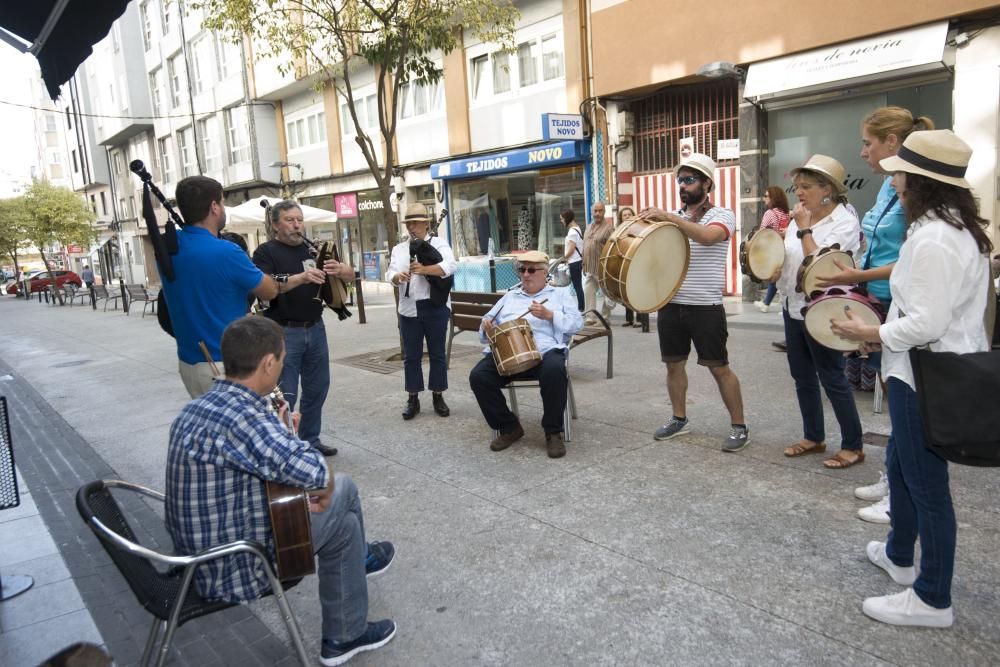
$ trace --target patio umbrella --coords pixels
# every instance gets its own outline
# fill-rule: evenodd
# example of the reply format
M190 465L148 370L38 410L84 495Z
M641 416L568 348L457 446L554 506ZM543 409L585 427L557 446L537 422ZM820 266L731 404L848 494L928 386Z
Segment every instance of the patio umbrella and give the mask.
M0 3L0 39L23 52L29 52L36 56L48 93L53 101L58 98L60 86L71 78L79 66L92 52L92 46L107 35L113 23L124 13L129 0L103 0L96 2L89 0L23 0L19 2L9 1Z

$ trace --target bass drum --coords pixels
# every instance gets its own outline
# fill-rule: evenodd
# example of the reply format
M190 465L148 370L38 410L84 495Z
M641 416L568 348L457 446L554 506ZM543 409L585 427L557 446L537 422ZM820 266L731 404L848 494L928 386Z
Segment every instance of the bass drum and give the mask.
M856 267L852 254L847 251L841 251L839 244L819 248L804 258L797 272L796 291L804 293L806 302L823 292L824 288L818 284L820 280L829 278L841 272L835 263L835 261L850 268Z
M884 307L878 299L869 295L862 287L842 286L833 286L819 293L802 311L804 318L804 325L809 335L819 344L830 349L845 352L858 351L859 343L843 339L832 332L831 321L845 321L849 310L854 319L859 319L866 325L878 326L885 321Z
M771 277L782 268L785 256L784 241L778 232L770 228L758 228L750 233L746 240L740 246L739 258L743 274L749 277L753 281L759 283L768 283Z
M598 280L602 291L610 299L624 304L628 308L639 313L655 312L667 304L680 287L686 276L690 255L689 241L675 224L668 222L658 222L636 217L623 223L615 229L601 250L598 269Z

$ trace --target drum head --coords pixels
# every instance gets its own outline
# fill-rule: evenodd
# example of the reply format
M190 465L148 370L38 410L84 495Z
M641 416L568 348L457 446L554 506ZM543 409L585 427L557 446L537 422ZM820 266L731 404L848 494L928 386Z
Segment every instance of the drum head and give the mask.
M809 334L820 344L830 349L847 352L858 350L860 343L845 340L834 334L831 329L831 320L842 321L848 319L845 309L849 309L853 319L859 319L866 325L879 326L882 322L880 314L871 306L860 299L846 296L828 296L816 299L807 309L804 320L805 327Z
M839 250L829 250L817 255L810 255L814 258L805 269L802 279L802 290L807 300L815 298L817 292L822 292L825 288L819 285L819 280L830 278L842 271L836 266L835 261L849 268L855 268L855 263L851 253Z
M641 241L632 245L626 257L628 264L625 280L624 299L631 309L640 313L651 313L665 306L680 287L687 273L690 250L688 240L676 225L669 223L660 223L644 231Z
M777 272L782 268L785 256L784 241L779 233L769 228L763 228L757 230L748 241L746 251L748 268L751 276L759 282L766 282Z

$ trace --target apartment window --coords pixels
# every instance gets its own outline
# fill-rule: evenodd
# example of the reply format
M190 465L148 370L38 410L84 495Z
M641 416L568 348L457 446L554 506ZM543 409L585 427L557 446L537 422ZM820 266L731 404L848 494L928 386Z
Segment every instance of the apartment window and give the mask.
M547 81L558 78L563 77L563 55L561 42L555 34L543 36L541 41L542 49L542 67L543 79Z
M79 167L77 155L77 151L73 148L71 151L71 158L73 166L73 171L79 173Z
M60 165L61 161L60 155L58 151L51 151L49 154L49 161L50 165L57 166L55 165Z
M197 175L198 171L195 150L193 140L193 133L192 128L188 127L178 132L177 137L181 167L181 173L182 177Z
M472 96L474 100L481 99L489 94L486 75L488 63L488 55L484 55L472 59Z
M401 118L405 119L439 111L442 103L441 86L440 82L428 84L421 84L410 82L401 86L400 91L399 114Z
M118 176L122 175L124 170L123 167L123 161L122 156L120 152L117 151L112 153L112 165L114 174Z
M220 144L217 120L215 116L211 116L198 121L198 130L202 144L202 149L206 172L210 172L215 171L221 168L221 157Z
M378 128L378 112L376 95L372 94L365 97L356 97L355 102L357 115L365 130L373 130ZM342 129L343 136L354 136L356 132L347 103L342 103L341 107ZM325 141L325 129L323 141Z
M140 18L143 41L145 51L150 51L152 41L151 24L151 20L149 14L149 2L142 2L139 7L140 13Z
M250 161L249 125L247 109L244 105L225 110L225 117L227 128L227 135L229 143L230 164L236 164Z
M129 90L126 81L125 75L120 75L118 81L118 91L120 104L120 108L124 115L127 115L129 110Z
M193 62L193 87L196 94L200 94L213 84L212 68L213 62L213 58L211 37L206 35L195 41L192 46Z
M120 32L119 23L116 21L112 26L111 34L112 36L112 42L113 50L117 53L120 49Z
M158 68L149 74L150 87L153 111L153 115L160 116L164 109L163 104L162 68Z
M538 74L539 46L537 40L521 43L518 47L518 57L519 83L520 87L524 87L532 85L538 82Z
M510 61L509 54L502 52L497 52L492 55L492 71L493 93L499 94L511 91L510 68Z
M119 198L119 216L122 218L128 218L126 207L126 203L124 198Z
M92 210L95 215L97 215L97 210L96 199L94 195L90 193L89 197L91 205Z
M183 99L183 69L184 65L182 52L168 59L167 63L170 95L172 109L180 106Z
M221 78L225 79L241 71L240 67L241 63L242 53L240 45L227 41L216 35L218 59L218 64Z
M132 218L136 217L136 212L135 199L134 195L130 195L128 199L128 217Z
M72 115L69 107L66 107L65 110L67 129L72 129Z
M164 182L172 182L174 179L172 164L172 153L170 143L170 137L158 139L158 145L160 161L161 177Z
M102 213L103 215L107 215L108 209L107 211L107 206L106 195L105 191L101 191L100 194Z
M171 4L170 0L161 0L162 30L164 36L170 32Z
M45 117L46 132L57 132L57 123L55 118L55 114L46 114ZM72 129L71 126L70 124L70 129Z

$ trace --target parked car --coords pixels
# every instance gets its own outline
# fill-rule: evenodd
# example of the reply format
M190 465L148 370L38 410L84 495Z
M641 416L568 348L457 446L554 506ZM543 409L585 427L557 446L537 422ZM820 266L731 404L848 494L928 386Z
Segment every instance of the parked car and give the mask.
M57 288L61 288L68 283L76 285L78 287L82 287L82 280L75 272L59 270L60 271L44 271L28 279L30 293L35 293L44 290L53 283L53 276ZM13 295L18 294L20 286L17 282L7 286L6 294Z

